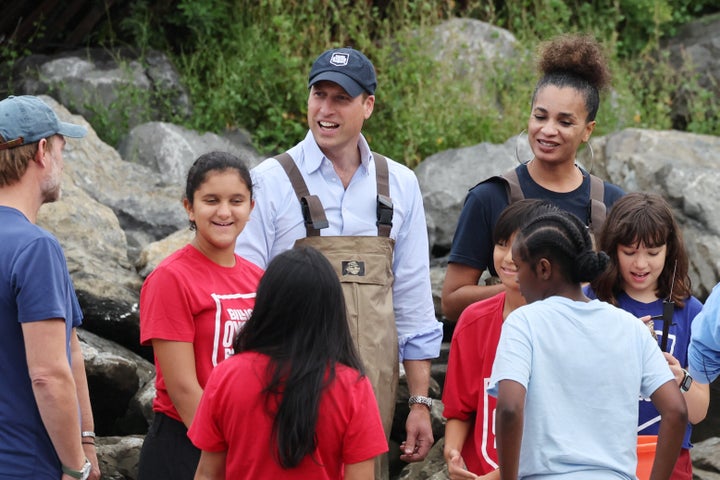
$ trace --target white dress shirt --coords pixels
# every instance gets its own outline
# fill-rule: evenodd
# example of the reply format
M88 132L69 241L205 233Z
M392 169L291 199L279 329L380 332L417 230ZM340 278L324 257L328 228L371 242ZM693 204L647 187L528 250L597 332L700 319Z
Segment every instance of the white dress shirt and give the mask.
M393 300L399 343L400 360L420 360L438 357L442 338L442 324L436 319L433 305L429 272L429 250L426 223L422 199L416 175L408 168L388 158L390 193L394 210L390 237L395 239ZM345 189L330 160L324 155L309 131L305 139L288 151L298 167L307 185L310 194L318 196L325 210L330 227L321 230L321 236L377 236L376 198L377 190L374 160L366 140L361 134L358 144L362 163ZM283 168L274 158L268 158L252 170L254 207L249 221L237 241L236 253L264 268L278 254L293 247L296 240L307 236L299 201Z

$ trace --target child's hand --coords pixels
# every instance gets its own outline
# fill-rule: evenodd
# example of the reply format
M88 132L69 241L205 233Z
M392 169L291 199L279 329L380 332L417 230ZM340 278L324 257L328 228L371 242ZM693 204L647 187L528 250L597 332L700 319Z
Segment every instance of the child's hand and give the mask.
M654 339L657 341L657 336L656 332L654 328L654 321L653 321L651 316L649 315L645 315L645 316L638 318L645 323Z
M674 376L677 384L680 385L684 378L684 373L682 367L677 359L673 356L667 352L663 352L663 353Z
M468 471L460 453L458 450L453 449L449 451L448 469L449 475L451 480L471 480L478 479L478 476Z

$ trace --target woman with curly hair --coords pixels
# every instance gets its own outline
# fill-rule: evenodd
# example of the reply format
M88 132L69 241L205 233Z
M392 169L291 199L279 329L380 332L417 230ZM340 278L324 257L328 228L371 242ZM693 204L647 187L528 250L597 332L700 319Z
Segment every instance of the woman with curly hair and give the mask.
M598 231L604 218L604 211L625 193L618 186L596 179L591 182L591 175L576 164L578 148L588 141L596 125L596 116L600 103L600 93L607 88L610 80L608 65L601 48L594 38L581 35L563 35L541 46L538 66L541 76L533 93L527 131L533 158L517 167L512 173L516 178L524 198L535 198L549 200L561 209L574 214L594 232ZM493 247L492 232L499 215L510 202L506 174L483 181L469 191L456 229L442 292L442 308L446 317L454 322L467 305L497 294L505 289L501 284L478 285L478 280L486 268L495 276L492 259ZM592 222L593 215L591 186L594 182L602 198L598 210L603 213Z

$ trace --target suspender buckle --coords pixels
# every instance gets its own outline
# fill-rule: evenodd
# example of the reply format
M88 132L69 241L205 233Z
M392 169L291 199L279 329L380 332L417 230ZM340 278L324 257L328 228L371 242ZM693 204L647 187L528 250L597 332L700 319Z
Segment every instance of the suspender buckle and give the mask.
M314 195L309 195L301 198L300 200L303 218L306 226L316 230L327 228L329 224L324 212L322 205L318 197Z
M376 225L378 226L385 225L392 228L393 209L393 205L392 200L388 197L384 195L379 194L377 197L377 220Z

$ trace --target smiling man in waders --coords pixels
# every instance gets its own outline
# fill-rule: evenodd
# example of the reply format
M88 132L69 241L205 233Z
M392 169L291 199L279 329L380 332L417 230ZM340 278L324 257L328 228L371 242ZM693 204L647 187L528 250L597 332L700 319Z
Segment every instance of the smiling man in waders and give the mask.
M349 47L325 51L314 63L309 74L308 123L310 129L304 140L278 157L265 160L252 171L257 197L251 220L238 239L236 252L264 268L275 255L298 244L310 245L323 252L333 265L343 285L351 330L375 391L386 434L390 435L398 376L398 361L402 361L407 377L410 395L410 411L406 423L406 439L401 448L401 459L410 462L424 459L433 443L430 416L431 401L428 397L431 359L438 357L442 338L442 326L435 317L431 293L427 231L421 195L416 177L410 169L371 151L361 131L364 122L373 112L377 82L373 64L360 52ZM376 466L376 479L388 479L387 457L383 456L382 465Z

